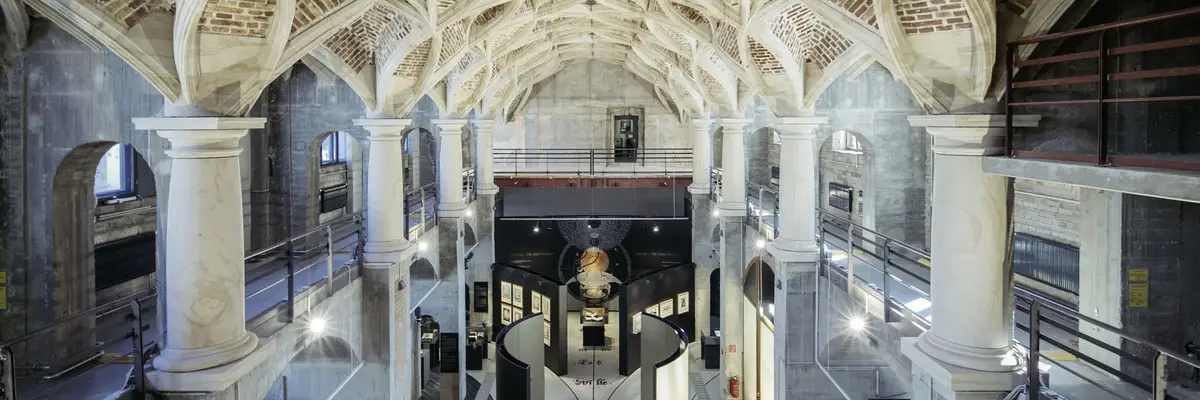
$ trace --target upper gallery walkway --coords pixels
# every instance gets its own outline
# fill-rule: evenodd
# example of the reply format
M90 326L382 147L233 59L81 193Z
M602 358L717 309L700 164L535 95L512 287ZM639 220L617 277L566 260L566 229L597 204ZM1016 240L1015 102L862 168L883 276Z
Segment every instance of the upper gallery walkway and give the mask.
M135 387L145 371L137 367L141 361L149 361L160 348L154 340L159 337L157 290L151 289L81 312L20 336L0 341L0 389L15 387L15 391L0 390L1 400L68 399L105 399L130 387ZM280 242L252 252L245 257L246 284L245 288L246 328L262 337L270 336L296 319L296 309L311 309L358 278L364 231L363 213L346 215ZM437 224L435 191L429 186L409 192L407 206L409 237L417 238ZM82 332L75 330L68 334L94 336L95 346L67 360L48 360L35 357L39 350L52 345L45 338L51 335L57 336L81 325L88 328Z
M1039 366L1042 392L1068 399L1137 399L1154 398L1155 364L1197 366L1195 360L1078 313L1073 304L1066 304L1025 287L1014 287L1014 361ZM836 322L866 317L867 334L858 339L890 346L900 341L884 340L895 337L915 337L928 329L934 316L930 291L930 254L919 248L896 240L852 222L817 210L820 223L819 238L824 250L821 260L821 275L826 277L818 287L817 313ZM748 221L767 237L775 236L776 194L769 188L751 187ZM847 355L839 359L831 339L818 362L837 386L847 388L859 383L837 371L852 370L860 359ZM1130 348L1106 342L1080 331L1081 322L1122 338L1128 346L1140 346L1162 356L1150 359L1133 355ZM1166 376L1166 368L1159 368L1158 376L1168 379L1164 398L1200 399L1200 393L1182 386L1177 378ZM898 348L882 348L878 357L890 362L868 362L862 368L907 365ZM818 338L840 338L840 332L828 332L846 323L822 323L815 326Z

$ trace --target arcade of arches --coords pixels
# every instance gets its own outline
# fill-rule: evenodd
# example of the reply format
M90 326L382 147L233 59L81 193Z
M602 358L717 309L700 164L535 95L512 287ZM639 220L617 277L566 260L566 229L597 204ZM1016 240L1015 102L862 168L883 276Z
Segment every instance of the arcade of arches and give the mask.
M0 400L19 399L490 399L1002 399L1027 380L1026 362L1038 362L1038 307L1054 308L1045 382L1033 385L1070 398L1141 398L1165 381L1173 398L1195 398L1194 355L1200 353L1200 316L1191 311L1197 226L1195 93L1200 59L1193 53L1200 12L1186 0L78 0L0 0L4 20L0 74ZM1019 45L1014 41L1088 27L1100 28ZM1142 24L1105 25L1164 13L1153 30ZM1159 353L1176 358L1156 373L1151 363Z

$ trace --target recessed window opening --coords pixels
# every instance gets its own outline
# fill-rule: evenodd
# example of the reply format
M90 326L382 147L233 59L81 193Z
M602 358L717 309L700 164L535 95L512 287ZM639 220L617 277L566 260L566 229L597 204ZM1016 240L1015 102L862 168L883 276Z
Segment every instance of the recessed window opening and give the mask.
M859 154L863 153L863 147L861 143L854 134L847 131L839 131L834 134L834 150L836 151Z
M97 199L108 199L126 197L134 194L133 163L132 151L128 144L115 144L101 158L96 169L94 187L94 193Z
M350 138L348 133L339 131L326 137L321 145L321 164L326 165L344 163L349 159L350 145Z

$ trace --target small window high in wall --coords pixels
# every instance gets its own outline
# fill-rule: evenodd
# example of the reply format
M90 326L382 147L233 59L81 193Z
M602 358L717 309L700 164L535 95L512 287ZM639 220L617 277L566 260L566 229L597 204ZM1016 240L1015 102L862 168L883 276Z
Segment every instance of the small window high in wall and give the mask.
M128 144L115 144L101 158L96 169L94 191L96 197L101 199L127 196L134 192L133 181L133 161L132 152Z
M847 131L839 131L834 133L833 142L835 152L836 151L860 154L863 152L863 147L855 135Z
M348 133L344 132L337 132L328 136L321 144L321 165L344 163L348 160L350 149L350 138Z

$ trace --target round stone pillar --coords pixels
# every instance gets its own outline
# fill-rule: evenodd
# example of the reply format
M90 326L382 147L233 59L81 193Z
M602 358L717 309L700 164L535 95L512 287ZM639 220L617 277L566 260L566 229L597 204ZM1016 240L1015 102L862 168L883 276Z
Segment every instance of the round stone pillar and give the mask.
M779 236L772 245L783 250L796 251L816 251L816 223L815 219L817 178L817 166L814 142L814 132L819 126L828 122L828 117L809 117L807 118L782 118L778 119L779 133L782 140L780 163L778 226Z
M749 119L730 119L724 118L719 120L719 124L723 127L722 152L722 169L721 198L718 208L724 213L732 213L744 215L747 206L746 197L746 176L745 131L753 121Z
M692 149L693 153L692 158L693 179L688 189L691 194L698 195L707 195L711 188L712 136L712 126L714 121L710 119L692 119L693 136Z
M456 217L461 216L465 213L466 205L463 200L462 172L463 168L461 135L464 127L469 123L464 119L440 119L431 121L439 129L438 144L439 157L438 162L438 185L439 217Z
M482 195L489 195L498 193L499 189L494 182L493 141L494 120L490 118L485 117L476 123L477 132L475 144L476 146L476 178L477 184L476 193Z
M266 123L264 118L195 117L191 118L141 118L132 120L138 130L154 130L172 145L165 153L172 159L167 212L165 271L167 304L164 349L152 362L157 370L176 373L198 371L232 363L250 354L257 347L258 337L245 329L245 301L244 230L239 140L251 129L262 129Z
M1002 153L1004 115L942 115L908 117L913 126L925 127L933 139L934 164L931 289L932 315L931 329L920 336L914 345L904 346L903 351L913 362L914 375L923 374L932 379L914 378L914 389L921 391L919 382L933 382L931 390L941 393L943 397L952 398L959 392L1005 392L1013 387L1014 371L1020 368L1020 362L1010 355L1013 336L1011 274L1004 269L1007 237L1007 177L985 173L982 166L984 157ZM1015 126L1036 126L1037 116L1020 116L1014 119ZM970 381L969 387L955 385Z
M408 119L358 119L353 123L368 131L370 140L367 174L366 241L364 245L365 262L383 262L396 255L409 246L406 236L405 194L404 179L404 157L403 132L412 121Z

